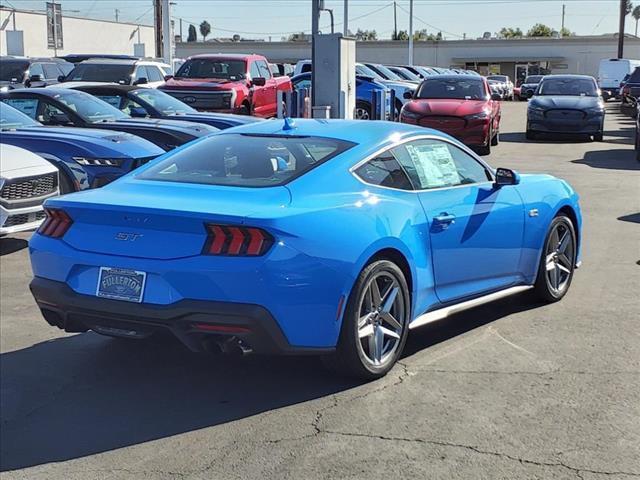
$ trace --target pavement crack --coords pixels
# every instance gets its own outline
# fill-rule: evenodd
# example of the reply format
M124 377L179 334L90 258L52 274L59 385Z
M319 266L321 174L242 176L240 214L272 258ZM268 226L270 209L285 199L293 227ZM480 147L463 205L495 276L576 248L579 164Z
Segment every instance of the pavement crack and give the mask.
M443 447L464 449L482 455L487 455L501 458L527 465L555 468L563 468L575 474L577 477L582 479L582 473L586 473L602 475L623 475L640 478L640 472L611 471L597 470L572 466L561 462L551 462L539 461L523 458L505 453L485 450L475 446L449 442L416 438L395 437L382 435L348 432L329 430L320 430L323 434L376 439L386 441L417 443L432 445Z

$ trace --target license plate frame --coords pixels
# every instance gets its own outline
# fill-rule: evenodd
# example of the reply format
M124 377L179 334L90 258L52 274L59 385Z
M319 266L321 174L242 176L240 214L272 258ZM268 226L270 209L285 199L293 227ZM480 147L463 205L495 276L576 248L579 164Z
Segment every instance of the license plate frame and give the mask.
M134 303L142 303L145 290L147 273L142 271L112 267L106 267L102 266L99 271L96 293L97 297Z

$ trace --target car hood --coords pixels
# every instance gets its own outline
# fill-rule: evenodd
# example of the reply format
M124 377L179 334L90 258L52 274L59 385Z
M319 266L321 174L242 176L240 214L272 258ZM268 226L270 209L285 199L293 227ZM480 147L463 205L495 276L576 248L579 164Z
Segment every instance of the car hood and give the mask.
M442 99L417 99L410 102L404 107L410 109L410 111L427 115L460 116L465 116L481 112L487 105L487 101L483 100Z
M236 88L239 83L244 81L240 80L236 81L213 79L200 79L178 78L174 78L167 81L158 88L162 90L183 89L188 90L196 88L215 90L231 90Z
M599 105L599 97L573 96L536 96L531 101L531 105L543 108L556 109L585 109L594 108Z
M220 131L216 128L205 124L197 123L181 120L142 118L128 118L109 122L110 127L121 125L129 128L138 126L146 128L151 128L163 130L171 130L197 137L203 136Z
M0 163L0 174L3 178L8 179L35 174L41 174L55 172L57 169L41 157L27 150L12 145L4 144L0 146L0 151L2 159Z
M118 158L140 158L156 156L164 153L163 149L145 139L126 133L117 133L107 130L66 127L43 127L39 126L23 128L2 132L3 141L34 151L55 154L67 152L66 148L73 147L85 150L96 157L103 158L111 157Z

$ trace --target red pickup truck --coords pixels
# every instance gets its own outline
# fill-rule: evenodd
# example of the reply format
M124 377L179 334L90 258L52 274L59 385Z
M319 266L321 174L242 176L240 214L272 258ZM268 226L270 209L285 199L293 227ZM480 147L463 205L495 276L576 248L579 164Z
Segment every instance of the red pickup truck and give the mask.
M273 77L265 57L253 54L230 55L224 54L204 54L189 57L174 76L168 76L159 89L200 111L214 111L252 115L267 118L277 116L277 91L292 91L292 85L288 76Z

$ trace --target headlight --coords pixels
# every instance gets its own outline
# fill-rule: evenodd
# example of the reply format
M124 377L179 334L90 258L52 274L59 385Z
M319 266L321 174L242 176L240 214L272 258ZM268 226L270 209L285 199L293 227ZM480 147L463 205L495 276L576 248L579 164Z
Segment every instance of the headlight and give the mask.
M403 117L413 119L418 119L422 117L422 114L405 109L404 108L401 112L401 117Z
M72 157L74 161L81 165L86 166L94 166L117 167L121 167L123 163L124 159L97 158L84 157Z
M489 118L490 114L489 112L484 111L482 112L466 116L465 115L465 119L470 120L484 120Z
M595 107L595 108L588 109L586 110L587 114L592 115L603 115L606 113L605 112L604 108L599 107Z

